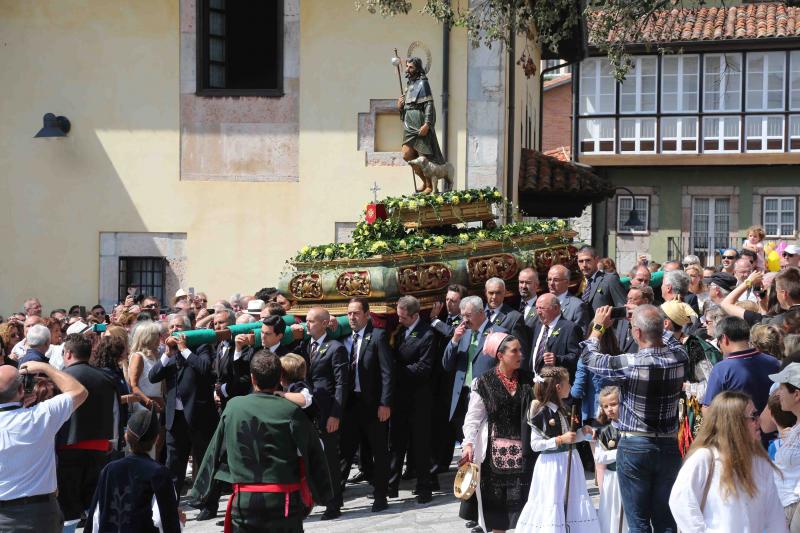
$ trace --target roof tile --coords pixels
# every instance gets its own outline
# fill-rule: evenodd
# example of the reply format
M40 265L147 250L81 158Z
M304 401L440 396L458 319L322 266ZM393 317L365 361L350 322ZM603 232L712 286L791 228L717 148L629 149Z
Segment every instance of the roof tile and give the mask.
M642 34L638 40L643 43L654 42L720 40L779 38L797 37L800 33L800 7L787 6L784 2L766 2L755 5L751 4L725 7L675 8L667 9L654 13L643 29ZM608 38L624 38L619 32L614 32Z

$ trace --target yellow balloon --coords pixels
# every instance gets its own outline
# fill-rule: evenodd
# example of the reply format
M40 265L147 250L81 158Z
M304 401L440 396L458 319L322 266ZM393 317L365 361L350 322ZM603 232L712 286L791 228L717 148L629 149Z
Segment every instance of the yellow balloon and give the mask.
M780 270L780 257L777 251L773 250L768 254L766 264L767 262L767 267L770 272L776 272Z

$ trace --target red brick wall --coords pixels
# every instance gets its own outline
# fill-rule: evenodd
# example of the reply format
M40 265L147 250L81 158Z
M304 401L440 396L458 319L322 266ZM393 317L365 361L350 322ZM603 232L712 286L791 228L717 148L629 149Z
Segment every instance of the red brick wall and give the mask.
M571 128L572 124L572 86L570 81L561 85L544 91L543 96L543 112L542 151L548 151L563 146L570 148L572 144Z

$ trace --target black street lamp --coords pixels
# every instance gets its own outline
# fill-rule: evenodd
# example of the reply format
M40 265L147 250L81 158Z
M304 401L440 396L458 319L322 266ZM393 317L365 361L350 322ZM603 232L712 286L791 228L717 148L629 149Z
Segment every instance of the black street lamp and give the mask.
M57 116L52 113L46 113L43 118L43 126L34 137L41 138L66 137L71 127L70 122L65 116Z
M629 228L633 231L638 230L643 230L645 225L645 224L639 217L637 212L635 208L635 196L631 190L625 187L617 186L614 190L622 190L626 192L631 198L632 202L632 207L629 213L628 219L626 221L623 225L623 227Z

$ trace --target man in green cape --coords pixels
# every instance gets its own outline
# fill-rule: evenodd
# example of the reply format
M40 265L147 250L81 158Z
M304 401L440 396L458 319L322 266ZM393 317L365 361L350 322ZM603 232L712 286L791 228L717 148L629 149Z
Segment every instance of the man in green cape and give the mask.
M211 490L213 478L232 484L234 491L229 502L225 519L225 533L240 532L299 532L303 530L302 521L313 505L313 501L328 502L333 495L326 459L317 433L308 418L298 406L285 399L272 394L280 384L281 370L280 358L270 351L262 350L253 355L250 366L253 393L231 399L227 405L200 467L191 496L203 501Z

